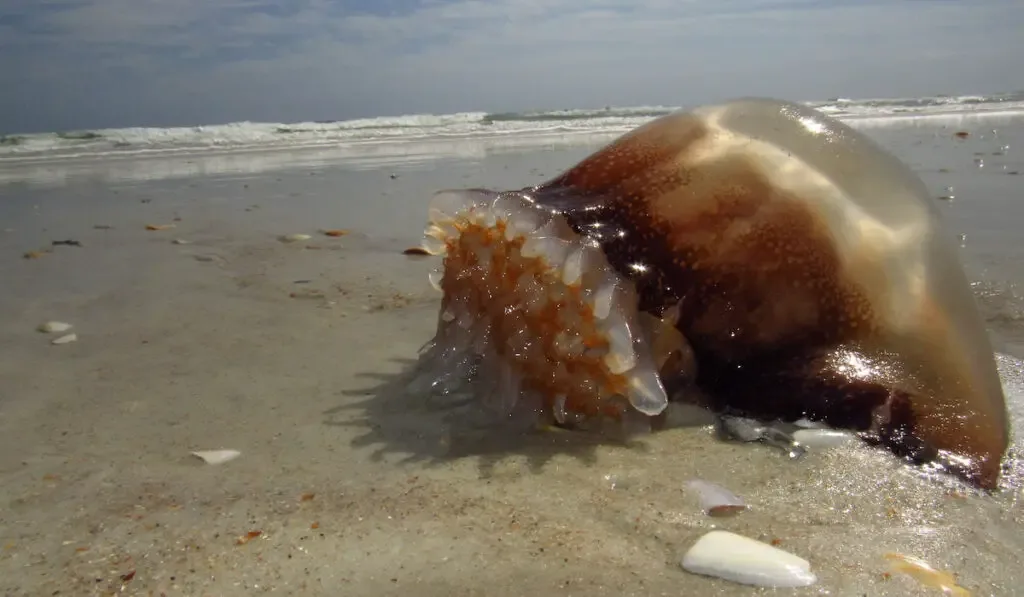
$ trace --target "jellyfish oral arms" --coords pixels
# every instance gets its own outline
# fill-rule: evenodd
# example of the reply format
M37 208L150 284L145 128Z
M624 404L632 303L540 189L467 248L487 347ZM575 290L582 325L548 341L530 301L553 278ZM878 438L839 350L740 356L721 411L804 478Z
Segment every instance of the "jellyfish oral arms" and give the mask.
M608 416L637 422L660 415L670 397L697 400L715 411L768 420L810 419L861 433L865 439L918 462L941 461L958 475L982 487L996 487L1010 431L991 346L958 256L924 185L906 166L857 131L802 105L752 98L670 114L633 130L544 185L515 191L463 190L438 193L431 204L424 249L446 257L431 279L444 294L436 336L422 356L423 366L439 387L463 386L506 413L521 404L563 423ZM695 390L680 397L672 391L680 384Z
M456 384L475 378L475 392L506 414L519 406L550 414L557 423L565 424L597 416L620 417L629 411L652 417L664 411L668 400L645 335L640 328L642 320L650 317L639 311L633 284L610 267L597 243L575 233L561 216L539 207L523 194L473 190L441 192L433 198L424 249L445 256L444 267L431 274L431 282L444 293L436 336L422 358L431 363L431 370L450 375Z

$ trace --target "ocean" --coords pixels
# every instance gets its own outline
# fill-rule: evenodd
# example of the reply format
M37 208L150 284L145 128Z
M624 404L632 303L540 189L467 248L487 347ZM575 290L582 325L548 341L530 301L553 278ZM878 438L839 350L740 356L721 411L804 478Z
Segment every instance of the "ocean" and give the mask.
M64 131L17 135L0 135L0 163L45 159L117 156L121 157L207 150L241 150L319 148L343 146L370 153L380 144L398 145L431 140L490 140L494 146L524 147L562 142L568 143L597 134L620 134L652 119L685 106L637 106L506 113L470 112L438 115L422 114L335 121L284 123L238 122L223 124L162 128L147 127ZM975 116L1005 116L1024 112L1024 91L987 96L975 95L885 99L836 99L803 102L833 117L864 127L884 125L912 119L949 120L968 114Z

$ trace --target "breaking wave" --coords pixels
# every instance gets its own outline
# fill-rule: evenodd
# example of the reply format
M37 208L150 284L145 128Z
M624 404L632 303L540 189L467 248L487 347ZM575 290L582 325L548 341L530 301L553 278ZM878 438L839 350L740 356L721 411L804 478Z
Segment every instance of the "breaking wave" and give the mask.
M289 147L325 147L352 144L397 143L429 139L518 136L544 137L625 132L649 120L676 110L682 106L636 106L505 113L471 112L439 115L427 114L334 121L283 123L237 122L226 124L168 128L146 127L86 130L0 136L0 162L24 160L194 151L208 149L271 149ZM971 115L980 116L1024 114L1024 91L990 96L945 96L887 99L853 99L838 98L806 104L856 126L883 125L901 120Z

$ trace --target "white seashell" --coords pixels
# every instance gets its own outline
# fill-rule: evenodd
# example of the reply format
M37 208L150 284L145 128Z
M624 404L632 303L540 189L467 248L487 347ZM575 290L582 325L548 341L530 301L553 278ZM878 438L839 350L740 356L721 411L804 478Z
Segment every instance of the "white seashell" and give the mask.
M795 441L813 450L835 448L849 443L856 438L850 433L833 429L814 428L816 429L800 429L793 432L792 437Z
M45 333L57 333L66 331L72 328L72 324L58 321L48 321L38 326L38 331Z
M738 583L756 586L780 588L802 587L814 584L817 579L810 569L810 563L802 558L767 544L726 531L716 530L703 535L687 552L681 560L682 568L692 573L715 577Z
M288 243L311 240L312 236L307 234L289 234L280 236L279 239L282 242Z
M744 500L727 489L723 487L710 482L698 479L689 480L686 485L698 495L702 508L707 515L717 517L735 514L747 508Z
M74 332L73 333L58 337L51 341L51 344L56 345L61 345L66 344L77 341L77 336Z
M225 463L238 457L242 454L239 450L221 449L219 450L195 451L190 454L201 459L206 463L212 465L217 465Z

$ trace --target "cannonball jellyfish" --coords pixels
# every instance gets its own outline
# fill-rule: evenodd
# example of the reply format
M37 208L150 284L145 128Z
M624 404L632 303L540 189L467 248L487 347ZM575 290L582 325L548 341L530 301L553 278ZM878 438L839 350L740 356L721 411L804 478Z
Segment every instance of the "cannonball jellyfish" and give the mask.
M521 410L566 426L607 419L648 425L662 417L670 400L691 400L717 413L778 421L805 419L857 432L862 439L917 463L940 463L951 472L982 488L996 487L1009 438L1009 424L993 351L956 249L923 182L905 165L858 131L806 106L769 99L745 99L669 114L634 129L548 182L519 190L468 189L439 191L430 202L423 249L444 259L429 279L443 294L435 335L420 353L420 371L434 389L463 388L503 415Z

